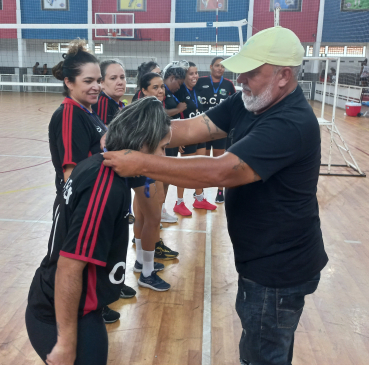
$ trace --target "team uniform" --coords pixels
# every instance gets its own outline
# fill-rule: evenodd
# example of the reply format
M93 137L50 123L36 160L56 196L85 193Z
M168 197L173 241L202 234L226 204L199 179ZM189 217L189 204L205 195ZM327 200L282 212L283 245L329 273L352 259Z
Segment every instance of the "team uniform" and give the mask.
M88 110L70 98L66 97L60 107L54 112L49 125L49 145L53 164L56 172L55 183L57 196L54 205L54 212L60 200L62 191L64 186L64 176L63 171L66 165L76 165L80 162L93 154L101 152L100 145L100 140L107 130L105 125L95 113Z
M163 102L163 104L164 108L168 110L176 108L180 101L178 99L168 88L165 84L165 98ZM178 147L173 147L175 148L166 148L166 156L177 157L179 149ZM180 119L181 115L179 113L171 117L171 119Z
M104 123L105 125L109 125L112 120L119 110L121 110L124 106L123 102L121 101L118 103L110 97L103 92L101 92L97 103L91 106L94 111Z
M106 363L100 360L107 356L107 340L106 331L101 312L103 307L119 299L120 291L123 285L125 275L127 247L129 235L128 224L128 215L131 198L130 188L142 185L141 178L121 178L110 168L104 166L102 154L97 154L79 163L73 170L64 187L61 203L57 209L49 239L47 254L36 271L29 293L26 321L31 342L39 356L44 360L55 344L57 338L54 300L55 276L59 256L87 262L82 277L82 291L78 311L78 331L85 332L89 322L98 333L91 331L91 339L88 333L77 345L77 364ZM40 341L37 332L42 334Z
M176 98L181 102L185 102L187 104L187 108L181 113L181 119L193 118L201 114L204 110L202 105L199 100L200 99L196 92L195 88L191 89L187 88L185 84L183 83L180 88L175 94ZM195 153L197 149L205 148L205 143L199 143L201 144L196 144L185 146L184 152L182 155Z
M220 82L214 83L211 76L206 76L204 77L200 77L195 87L199 97L199 100L202 106L204 112L209 110L222 102L229 96L236 92L234 85L230 80L222 77ZM215 149L226 149L226 142L227 138L218 140L212 141L206 143L206 149L211 149L212 146Z
M132 98L132 102L136 101L141 98L145 96L144 95L141 90L138 90Z

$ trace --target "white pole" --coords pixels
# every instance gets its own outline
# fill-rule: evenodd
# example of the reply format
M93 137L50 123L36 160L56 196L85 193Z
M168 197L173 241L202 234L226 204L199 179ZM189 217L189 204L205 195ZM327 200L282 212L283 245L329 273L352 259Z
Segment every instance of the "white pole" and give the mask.
M170 43L169 58L171 59L167 60L170 62L174 60L175 60L175 28L170 28ZM173 24L177 21L175 19L176 13L176 0L171 0L171 10L170 23Z
M239 34L239 38L240 46L242 49L243 43L243 39L242 26L239 26L238 28Z
M316 41L313 46L313 56L315 57L319 57L319 55L322 39L323 24L324 18L324 12L325 0L320 0L320 4L318 18ZM316 74L319 73L319 62L314 60L313 64L313 68L312 72Z
M280 17L279 19L280 13L280 8L278 5L278 7L274 9L274 27L276 27L280 25Z
M92 33L93 34L92 28L88 28L88 43L90 51L94 54L95 54L95 49L93 39ZM92 24L92 18L93 20L92 13L92 0L88 0L88 24Z
M22 37L22 30L18 28L17 31L18 52L18 66L19 68L23 67L23 61L24 47L24 43ZM17 24L21 24L21 9L20 0L16 0L16 20Z
M324 81L322 103L321 118L324 119L325 100L326 94L327 78L328 74L329 60L327 57L326 62L325 77Z
M248 19L247 32L247 39L248 39L252 36L253 28L254 7L254 0L250 0L249 3ZM242 44L241 45L242 47Z

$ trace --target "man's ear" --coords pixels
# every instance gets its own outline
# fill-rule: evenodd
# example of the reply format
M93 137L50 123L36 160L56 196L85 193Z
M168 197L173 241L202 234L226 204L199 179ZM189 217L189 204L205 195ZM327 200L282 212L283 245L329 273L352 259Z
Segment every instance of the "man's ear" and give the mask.
M293 77L293 72L291 68L289 67L283 67L281 71L280 70L281 77L278 83L279 88L280 87L283 87L287 85L294 76Z

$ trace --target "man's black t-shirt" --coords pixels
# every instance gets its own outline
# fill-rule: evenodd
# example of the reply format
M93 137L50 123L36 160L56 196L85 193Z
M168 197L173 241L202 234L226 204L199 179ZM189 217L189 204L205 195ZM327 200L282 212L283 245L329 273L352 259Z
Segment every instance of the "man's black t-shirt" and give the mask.
M108 96L103 92L101 92L97 103L93 105L92 104L92 108L104 123L105 125L109 125L110 123L114 118L118 111L124 107L124 106L123 102L119 101L119 103L118 103Z
M128 225L129 206L131 201L130 187L140 186L142 178L121 178L109 168L103 165L103 158L101 154L97 154L78 164L73 170L63 189L63 197L61 205L56 210L48 245L48 252L36 272L30 289L28 301L30 309L39 320L49 323L55 323L54 292L55 284L55 273L59 256L85 261L87 264L83 272L83 279L82 292L78 312L79 317L96 310L117 300L124 281L129 230Z
M236 92L233 83L229 80L225 78L221 79L221 83L219 82L211 84L211 76L199 77L195 89L198 94L199 100L202 105L203 111L206 111L214 107L224 101L228 96L232 95Z
M258 116L245 109L240 92L228 98L218 106L206 112L210 119L231 138L231 147L227 150L246 162L263 180L227 190L225 196L226 210L229 233L233 244L237 271L243 276L262 285L270 287L286 287L296 285L310 279L322 270L328 260L324 247L320 225L318 204L316 196L321 154L320 135L318 122L299 85L296 90L280 102Z
M200 99L198 95L197 94L195 89L190 89L186 88L185 84L183 83L180 88L175 94L175 95L180 102L184 102L187 104L187 108L181 113L181 119L193 118L199 115L203 112L203 107L199 100Z
M105 126L96 113L91 113L84 109L76 102L69 98L65 98L61 106L54 112L49 125L49 144L52 160L56 174L55 183L58 193L61 193L64 185L64 178L63 169L67 164L75 165L93 154L101 152L100 145L100 140L107 130Z

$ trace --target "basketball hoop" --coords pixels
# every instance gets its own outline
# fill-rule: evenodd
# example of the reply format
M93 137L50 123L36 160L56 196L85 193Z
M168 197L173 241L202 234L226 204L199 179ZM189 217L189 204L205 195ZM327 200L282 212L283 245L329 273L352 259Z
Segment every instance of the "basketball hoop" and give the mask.
M109 44L115 44L116 42L117 34L116 30L113 30L111 33L111 35L109 39Z

